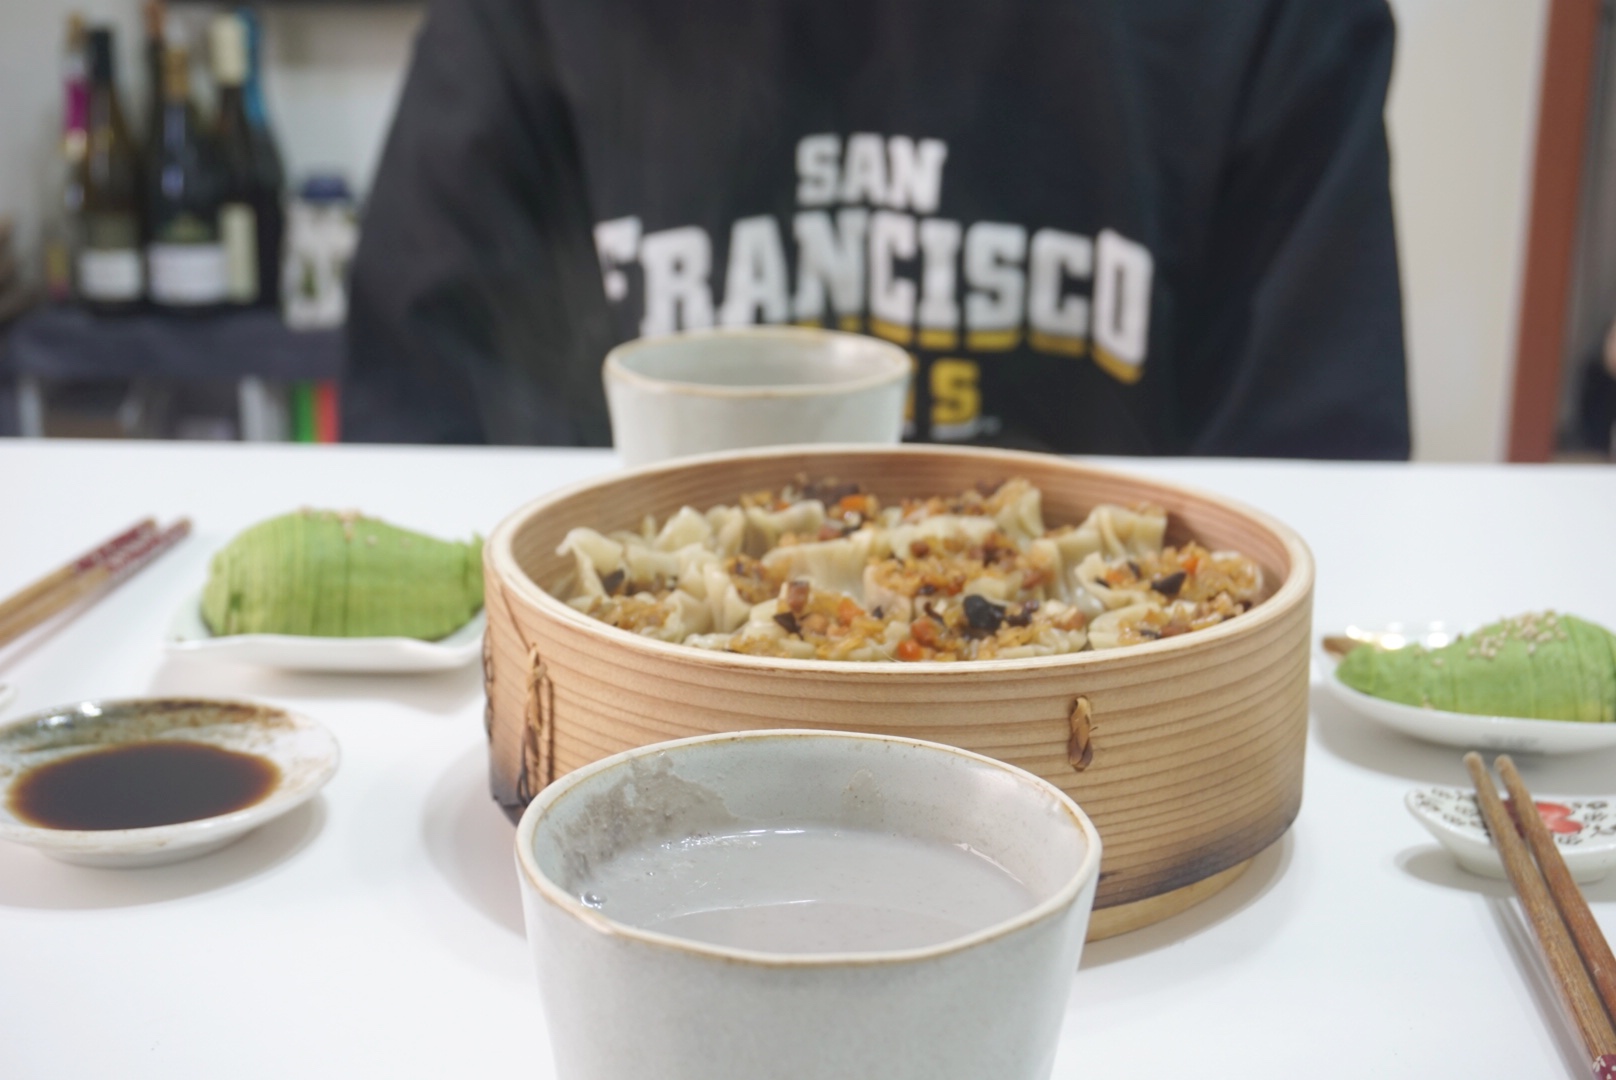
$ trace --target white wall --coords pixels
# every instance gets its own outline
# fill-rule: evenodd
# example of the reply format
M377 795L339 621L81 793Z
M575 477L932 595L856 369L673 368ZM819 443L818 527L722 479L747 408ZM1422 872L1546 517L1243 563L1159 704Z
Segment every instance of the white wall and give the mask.
M1400 31L1389 111L1417 457L1427 460L1498 460L1504 453L1545 15L1547 0L1391 0ZM363 191L368 185L423 9L416 3L385 5L271 7L265 14L270 106L294 177L316 167L337 167ZM62 21L71 8L119 23L129 101L139 102L144 74L138 55L138 0L0 0L0 213L17 213L30 239L43 186L39 174L58 115L57 65Z
M424 9L421 3L373 3L351 5L262 5L268 106L293 181L315 169L340 171L361 194L368 189ZM24 250L32 250L42 207L49 196L46 167L60 123L60 61L66 16L77 9L92 23L111 23L117 27L123 103L133 125L143 122L146 87L139 0L0 0L0 214L17 217ZM198 43L213 8L187 3L173 9Z
M294 177L319 168L338 168L363 192L369 189L425 8L419 2L345 7L261 6L266 40L265 60L269 105Z
M1531 179L1547 0L1391 0L1398 23L1398 53L1388 111L1417 459L1442 461L1501 460L1505 453Z

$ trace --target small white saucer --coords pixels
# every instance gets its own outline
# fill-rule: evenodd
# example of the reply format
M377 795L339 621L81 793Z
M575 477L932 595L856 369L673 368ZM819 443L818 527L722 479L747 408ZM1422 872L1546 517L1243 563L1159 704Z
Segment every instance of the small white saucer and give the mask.
M311 799L336 771L341 755L331 732L311 719L270 706L246 701L167 698L94 701L42 711L0 727L0 839L32 846L64 862L101 867L144 867L176 862L216 850ZM279 768L280 778L263 798L233 813L172 824L132 829L81 830L40 827L19 819L11 803L12 786L30 769L82 752L149 740L186 740L267 758Z
M1616 865L1616 798L1571 798L1551 795L1534 797L1539 809L1574 880L1583 884L1603 879ZM1503 879L1507 874L1484 826L1473 790L1430 786L1409 791L1404 802L1416 819L1452 854L1464 869L1482 876Z
M196 592L176 613L164 645L170 654L296 671L356 673L398 673L440 671L462 667L480 659L486 617L481 611L457 631L435 642L403 637L353 638L260 634L213 636L201 617L201 591Z
M1475 715L1420 707L1371 696L1340 682L1335 673L1340 658L1321 647L1315 651L1322 672L1321 689L1355 712L1399 732L1427 741L1462 748L1521 753L1562 754L1616 747L1616 722L1611 724ZM1353 627L1346 630L1346 637L1386 639L1394 634L1408 643L1439 647L1453 640L1457 633L1450 623L1405 623L1371 631Z

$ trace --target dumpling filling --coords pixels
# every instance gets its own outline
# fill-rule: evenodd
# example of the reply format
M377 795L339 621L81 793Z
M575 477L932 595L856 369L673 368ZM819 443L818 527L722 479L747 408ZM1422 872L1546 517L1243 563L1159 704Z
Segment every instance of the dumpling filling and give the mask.
M1162 507L1098 505L1078 527L1044 528L1040 490L1021 477L993 487L887 505L855 484L799 482L702 512L685 507L660 526L648 517L638 531L571 530L558 550L577 563L567 603L605 623L662 640L732 652L788 658L863 661L960 661L1046 656L1146 642L1207 628L1250 609L1262 596L1261 568L1241 554L1165 544L1167 516Z

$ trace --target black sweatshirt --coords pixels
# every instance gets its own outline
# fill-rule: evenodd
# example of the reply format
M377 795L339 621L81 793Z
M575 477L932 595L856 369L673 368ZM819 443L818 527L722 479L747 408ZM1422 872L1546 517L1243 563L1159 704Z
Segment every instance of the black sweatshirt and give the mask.
M707 325L789 322L853 329L905 343L916 355L913 437L1085 452L1399 458L1409 454L1408 406L1383 111L1394 33L1385 0L771 0L438 0L426 21L374 188L353 275L346 433L356 439L588 444L610 441L599 372L605 351L623 339Z

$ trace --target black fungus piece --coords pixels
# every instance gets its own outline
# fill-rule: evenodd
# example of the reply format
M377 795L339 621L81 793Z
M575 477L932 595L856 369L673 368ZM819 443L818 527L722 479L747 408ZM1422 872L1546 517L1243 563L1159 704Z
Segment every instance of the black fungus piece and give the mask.
M789 633L799 635L801 634L801 628L795 613L788 611L775 614L773 620Z
M1139 579L1143 576L1141 567L1135 560L1129 560L1125 563L1132 573L1135 580Z
M1175 598L1181 589L1187 577L1186 572L1181 570L1155 580L1150 584L1153 590L1169 598Z
M934 595L937 591L936 586L929 582L923 582L917 589L917 595L927 596Z
M1146 626L1138 627L1138 633L1147 640L1157 640L1162 636L1160 631L1152 627Z
M1012 627L1025 627L1030 625L1034 612L1040 607L1037 600L1026 602L1018 606L1006 616L1006 622Z
M607 595L617 595L624 583L626 575L624 569L620 568L604 576L601 580L601 584Z
M870 615L877 620L883 619L885 615L883 606L877 605L871 610Z
M1006 608L975 593L964 597L963 608L967 620L972 628L990 633L997 631L1004 620Z

